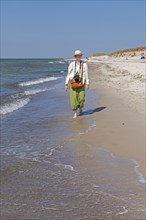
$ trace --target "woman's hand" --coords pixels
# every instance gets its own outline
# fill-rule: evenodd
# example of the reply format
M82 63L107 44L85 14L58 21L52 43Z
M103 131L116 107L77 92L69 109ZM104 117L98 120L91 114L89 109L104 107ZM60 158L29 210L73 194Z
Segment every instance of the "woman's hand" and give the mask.
M69 87L68 85L65 85L65 90L67 91Z
M86 84L85 87L86 90L90 89L89 88L89 84Z

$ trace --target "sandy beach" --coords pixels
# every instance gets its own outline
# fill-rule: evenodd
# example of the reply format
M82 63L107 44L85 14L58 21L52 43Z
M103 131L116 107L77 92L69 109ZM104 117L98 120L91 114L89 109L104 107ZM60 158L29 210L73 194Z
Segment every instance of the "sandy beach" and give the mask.
M146 86L145 4L144 0L132 0L62 1L39 1L1 0L1 32L0 85L1 89L0 98L0 137L1 141L0 154L1 175L0 188L0 220L146 220L146 126L145 122Z
M145 177L145 63L140 62L126 61L114 59L99 60L95 59L89 59L88 63L90 72L91 83L90 87L94 89L95 93L98 93L100 96L97 107L107 107L98 114L94 115L97 125L91 132L89 132L86 138L93 144L103 146L115 155L116 155L136 160L135 163L138 163L140 167L137 166L137 172L138 170L142 173L141 178Z
M3 105L1 119L2 129L1 133L2 141L1 152L2 156L1 183L1 220L8 220L12 219L39 220L80 220L84 219L91 220L112 220L145 220L146 213L145 204L145 182L144 178L145 168L145 134L143 100L144 96L144 71L138 72L131 70L123 70L124 64L126 69L131 66L126 63L108 62L92 62L88 61L89 67L90 88L86 93L86 99L84 111L79 117L73 120L69 100L69 92L64 91L64 83L67 72L68 64L61 59L55 59L45 60L3 60L3 77L6 82L3 86L3 94L7 93L7 96L3 95ZM124 75L124 71L129 75L131 88ZM142 65L138 70L143 67L143 63L132 64L135 65ZM139 91L135 94L135 87ZM44 72L42 72L42 66L44 66ZM37 73L39 67L41 72Z

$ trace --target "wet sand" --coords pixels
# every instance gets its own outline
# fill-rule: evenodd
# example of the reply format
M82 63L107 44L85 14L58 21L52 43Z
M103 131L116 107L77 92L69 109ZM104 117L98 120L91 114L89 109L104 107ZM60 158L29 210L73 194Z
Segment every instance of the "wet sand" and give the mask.
M91 84L90 87L94 89L95 93L99 94L99 100L97 104L97 108L105 107L105 109L98 114L94 114L93 116L96 120L97 126L90 132L84 138L90 143L95 145L102 146L107 149L114 154L118 156L122 156L131 159L136 160L140 166L139 169L145 179L146 175L145 168L145 122L145 118L143 106L141 107L142 111L137 111L137 106L138 104L134 98L136 96L130 96L129 100L134 105L130 106L125 97L125 90L122 97L122 86L119 87L120 92L113 86L112 81L110 84L110 75L107 74L107 80L105 80L104 70L108 71L108 67L107 64L101 63L89 63L90 77ZM140 102L142 97L139 97Z

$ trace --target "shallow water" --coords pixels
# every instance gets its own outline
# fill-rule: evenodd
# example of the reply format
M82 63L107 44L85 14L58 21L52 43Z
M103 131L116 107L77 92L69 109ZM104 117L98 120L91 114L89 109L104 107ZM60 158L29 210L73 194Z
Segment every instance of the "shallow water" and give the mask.
M83 115L74 120L71 116L68 93L64 92L64 80L65 74L57 76L57 80L32 84L33 79L26 77L23 82L28 82L21 89L19 80L14 90L15 94L20 92L19 89L23 93L31 89L31 94L29 92L29 103L22 107L2 115L1 119L2 127L1 135L2 139L1 146L1 167L2 176L1 183L1 220L14 219L38 220L75 219L106 219L145 220L145 183L141 182L140 176L135 162L124 158L116 157L112 154L104 149L104 146L93 146L84 141L84 136L96 126L96 122L92 116L94 114L99 114L100 111L107 110L98 106L98 97L91 90L86 93L87 97L85 109ZM67 71L67 65L63 63L58 63L63 61L59 60L56 68L60 71ZM32 90L46 89L45 91L36 93ZM51 60L46 62L52 66L54 61ZM12 91L7 91L8 96L12 95ZM38 76L37 82L43 77Z

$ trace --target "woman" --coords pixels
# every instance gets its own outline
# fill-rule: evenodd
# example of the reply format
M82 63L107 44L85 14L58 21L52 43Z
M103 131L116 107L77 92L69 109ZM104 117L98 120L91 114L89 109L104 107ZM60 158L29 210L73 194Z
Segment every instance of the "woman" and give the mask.
M89 89L88 69L87 63L84 63L81 59L83 54L82 53L80 50L76 50L74 53L75 61L71 62L68 68L68 73L65 82L65 88L66 92L70 87L70 101L71 107L74 112L73 118L77 118L78 113L77 112L78 108L81 115L84 106L85 98L85 89ZM82 79L82 87L74 89L73 89L71 85L71 82L74 78L76 81L77 77L79 79L80 76Z

